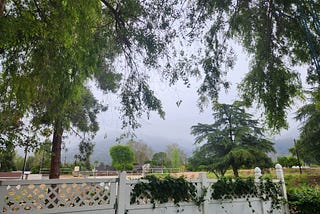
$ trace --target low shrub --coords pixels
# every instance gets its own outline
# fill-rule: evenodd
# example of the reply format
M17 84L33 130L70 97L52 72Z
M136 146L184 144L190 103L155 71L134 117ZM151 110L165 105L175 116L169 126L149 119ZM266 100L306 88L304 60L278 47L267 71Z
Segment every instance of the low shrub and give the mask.
M305 214L315 213L319 213L320 207L320 191L318 188L304 187L304 188L297 189L299 188L291 189L288 192L288 198L290 209L290 213Z

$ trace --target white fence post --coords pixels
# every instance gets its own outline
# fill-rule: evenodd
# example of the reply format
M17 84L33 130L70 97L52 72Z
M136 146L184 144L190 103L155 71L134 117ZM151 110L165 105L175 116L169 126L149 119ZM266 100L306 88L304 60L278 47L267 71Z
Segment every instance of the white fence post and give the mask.
M260 180L262 176L262 172L260 168L259 167L255 167L254 172L255 180L255 184L258 188L259 186ZM265 207L267 203L262 200L260 200L261 202L261 214L263 214L267 213L266 209L267 210ZM262 190L258 189L259 192Z
M5 197L6 189L7 187L3 185L2 186L2 181L0 181L0 214L3 210L5 205Z
M283 195L283 197L287 202L287 195L285 182L284 177L283 169L281 165L280 164L276 164L275 166L276 170L277 179L279 179L281 183L281 187ZM284 207L284 211L289 214L290 211L289 210L288 204L285 204Z
M202 213L205 214L209 214L210 212L208 205L210 199L209 194L209 183L207 178L206 173L200 173L199 176L201 184L201 189L203 192L205 188L207 191L206 195L204 196L204 200L202 208ZM200 193L201 195L201 192Z
M276 167L276 171L277 179L279 179L281 183L282 187L283 194L284 200L285 198L287 201L287 196L285 183L283 169L281 165L280 164L276 164L275 169Z
M255 179L258 180L260 179L262 175L261 170L259 167L257 167L254 169Z
M127 194L126 189L126 172L121 172L119 175L118 189L117 200L117 214L124 214L125 212L126 206L127 204L126 197L127 199L126 194Z

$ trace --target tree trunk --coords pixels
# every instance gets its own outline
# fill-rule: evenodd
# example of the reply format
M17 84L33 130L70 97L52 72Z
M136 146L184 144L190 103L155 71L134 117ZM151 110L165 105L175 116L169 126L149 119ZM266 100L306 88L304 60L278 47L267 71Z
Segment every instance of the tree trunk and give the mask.
M232 166L232 169L235 177L239 177L238 168L236 166Z
M61 150L62 140L63 130L61 124L62 123L56 122L55 126L54 127L54 131L52 144L51 163L49 178L50 179L58 179L60 175L61 156Z
M5 1L6 0L0 0L0 17L4 15Z

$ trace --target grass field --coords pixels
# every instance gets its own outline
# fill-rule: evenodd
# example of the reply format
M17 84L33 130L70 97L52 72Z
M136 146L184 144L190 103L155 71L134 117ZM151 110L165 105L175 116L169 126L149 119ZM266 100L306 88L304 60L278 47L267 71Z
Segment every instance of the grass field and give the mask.
M292 188L311 187L319 187L320 185L320 167L312 167L314 168L310 168L302 169L302 174L300 174L299 169L287 168L282 169L284 170L285 181L288 189ZM239 173L240 177L244 178L249 177L253 177L254 175L254 170L252 169L243 169L239 171ZM270 178L274 179L276 178L276 174L275 169L270 169L272 170L264 170L263 175L264 178ZM225 175L227 177L233 177L233 174L232 170L228 170ZM218 178L212 173L208 173L208 177L211 178Z

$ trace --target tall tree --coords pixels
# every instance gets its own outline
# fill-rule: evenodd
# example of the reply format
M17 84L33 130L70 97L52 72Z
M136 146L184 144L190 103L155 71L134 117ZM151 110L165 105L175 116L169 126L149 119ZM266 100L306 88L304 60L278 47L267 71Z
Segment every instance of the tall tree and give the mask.
M82 140L79 145L79 149L80 153L78 157L79 157L79 161L82 162L83 165L86 170L90 170L91 168L90 160L90 156L92 155L94 147L95 144L89 141Z
M166 146L166 154L170 161L172 166L173 161L173 157L175 158L174 162L177 162L182 164L186 164L187 160L187 157L185 152L180 148L179 144L175 143L174 143ZM178 161L177 159L178 157Z
M286 1L274 0L252 0L230 1L218 0L214 1L208 0L193 1L186 10L189 15L190 21L187 26L192 28L191 35L195 37L204 35L198 32L205 31L203 41L206 46L202 63L205 74L205 80L199 91L202 96L206 95L212 98L217 98L219 86L229 87L228 82L223 79L225 72L224 67L231 68L235 60L231 57L233 52L231 45L235 42L240 43L251 59L249 71L239 87L247 105L255 102L260 106L264 107L268 126L277 130L287 126L286 113L293 101L294 97L301 95L301 85L298 71L293 70L293 66L304 64L310 65L309 74L319 80L320 68L316 66L320 61L319 55L320 49L320 1L310 1L290 0Z
M15 164L14 163L14 159L16 154L15 153L15 147L13 147L12 145L5 148L6 147L0 147L0 171L2 171L6 172L16 170Z
M121 1L89 0L74 1L70 0L60 1L55 0L51 1L38 0L32 1L1 1L0 14L0 59L2 63L0 84L1 102L0 112L14 112L11 122L14 123L28 117L37 131L44 128L50 128L52 132L52 157L50 178L58 178L61 159L61 151L62 137L71 126L72 108L82 102L86 93L87 81L94 78L99 88L106 92L116 89L122 73L124 78L122 84L120 97L123 105L124 124L135 128L139 125L136 120L144 112L157 111L163 118L164 114L161 104L147 84L147 75L138 69L134 61L139 59L149 68L156 67L157 59L165 50L165 45L164 41L169 42L174 32L168 29L170 21L164 13L172 2L165 3L162 7L158 7L160 2ZM114 73L114 61L122 57L126 59L129 70ZM90 113L86 118L91 119ZM138 59L136 55L143 56Z
M235 176L239 176L238 169L243 166L250 167L254 165L262 165L259 167L265 167L267 163L271 164L271 160L266 154L274 151L273 143L263 137L263 129L259 127L258 121L253 119L251 114L246 113L241 102L236 101L232 104L215 104L213 107L214 114L213 112L214 124L199 124L191 127L191 133L196 136L195 143L198 144L204 141L206 143L196 152L196 156L202 153L204 160L199 164L204 164L218 172L224 173L227 168L231 167Z
M174 149L172 152L171 162L171 166L174 168L178 168L180 167L182 163L181 158L179 154L179 150L178 149Z
M131 147L134 152L135 156L135 162L139 164L140 165L144 164L147 161L151 160L153 152L151 147L144 143L132 140L131 140L127 142L127 145Z
M303 160L307 163L313 163L320 164L320 121L319 94L320 94L317 87L313 92L308 92L309 95L311 95L310 102L298 109L295 119L303 124L300 129L300 138L296 144L296 148L300 155Z

